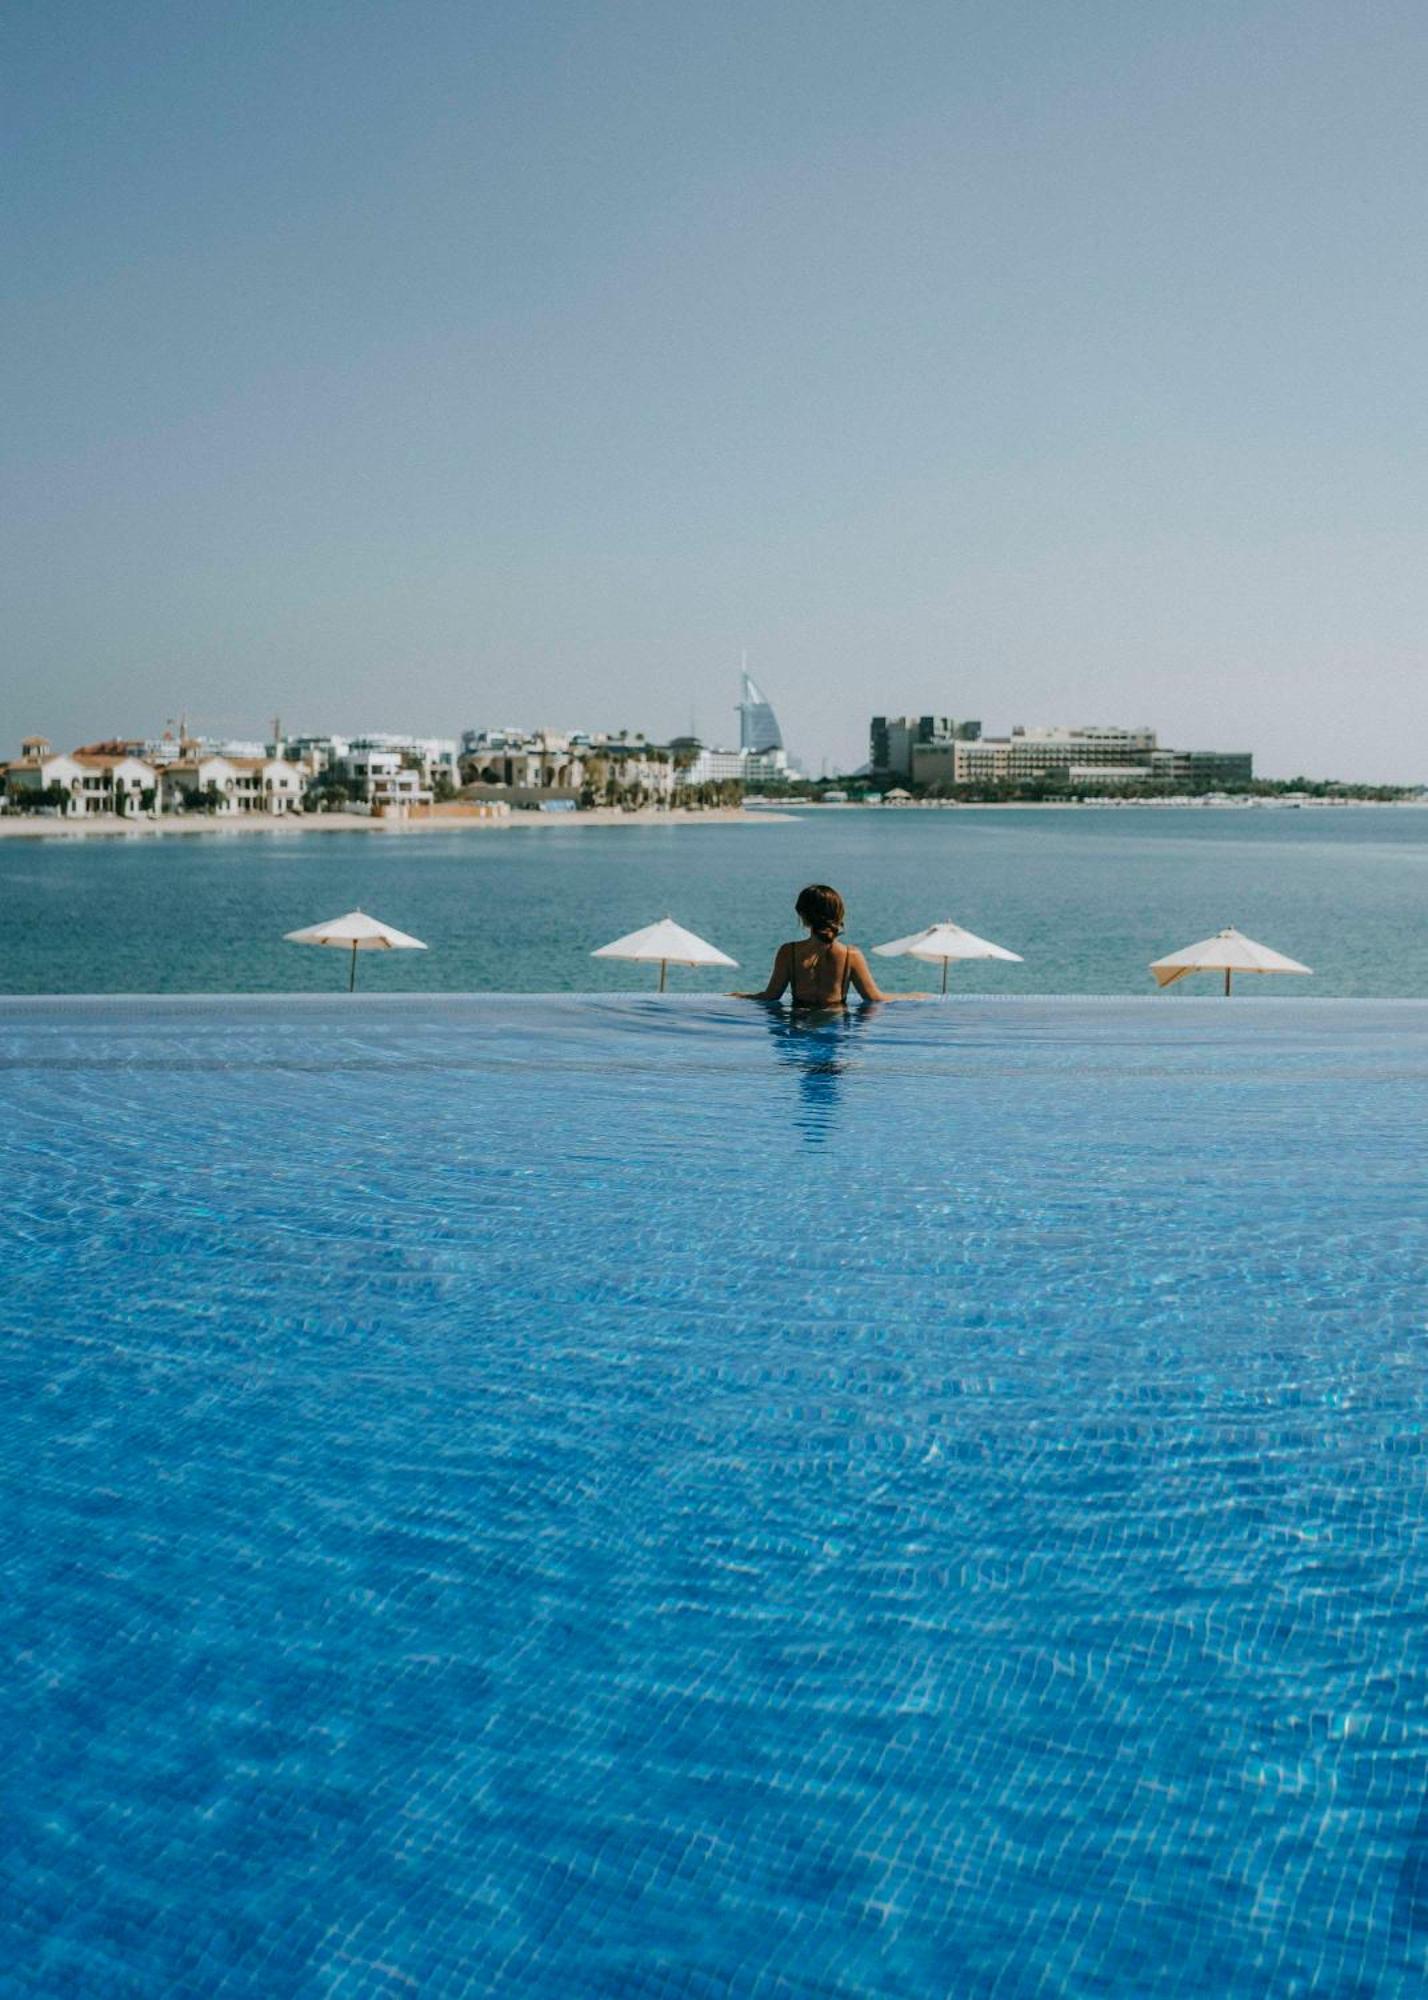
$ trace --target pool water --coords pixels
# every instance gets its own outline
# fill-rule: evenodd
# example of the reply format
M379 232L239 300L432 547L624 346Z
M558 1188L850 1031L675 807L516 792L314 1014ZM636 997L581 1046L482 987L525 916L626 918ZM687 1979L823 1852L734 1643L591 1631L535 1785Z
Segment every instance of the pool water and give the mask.
M1428 1201L1428 1005L1405 1001L957 1001L818 1023L717 999L343 999L0 1002L5 1244L0 1509L5 1552L0 1992L19 1995L1138 1995L1418 1994L1428 1967Z

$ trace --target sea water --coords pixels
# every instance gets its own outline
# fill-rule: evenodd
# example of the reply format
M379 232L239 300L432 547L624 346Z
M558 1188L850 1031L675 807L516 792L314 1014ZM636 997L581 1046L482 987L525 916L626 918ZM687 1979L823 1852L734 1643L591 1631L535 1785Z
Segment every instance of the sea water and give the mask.
M590 958L593 948L669 913L739 960L739 972L672 972L681 991L763 983L775 943L793 932L792 899L807 880L830 881L848 898L852 939L868 946L949 917L1021 954L1026 963L954 967L951 980L965 991L1134 993L1149 990L1148 961L1231 924L1314 968L1313 997L1428 993L1428 810L1371 809L819 811L755 824L591 825L565 818L448 832L217 834L129 840L0 840L0 992L323 991L345 984L346 966L334 955L284 944L282 933L359 906L429 943L428 953L363 958L359 983L378 991L552 991L637 989L654 981L652 970ZM890 988L937 984L938 973L906 961L874 961ZM1247 999L1290 983L1242 980Z

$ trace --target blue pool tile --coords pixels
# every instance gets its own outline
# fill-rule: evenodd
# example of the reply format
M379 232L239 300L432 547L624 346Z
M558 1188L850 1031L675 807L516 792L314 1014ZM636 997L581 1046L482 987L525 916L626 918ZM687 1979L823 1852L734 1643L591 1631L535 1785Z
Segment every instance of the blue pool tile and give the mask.
M377 1001L0 1003L6 1241L0 1421L8 1812L0 1876L0 1992L38 1994L1144 1995L1417 1994L1428 1970L1428 1533L1424 1527L1428 1009L1412 1003L955 1003L811 1025L715 1001Z

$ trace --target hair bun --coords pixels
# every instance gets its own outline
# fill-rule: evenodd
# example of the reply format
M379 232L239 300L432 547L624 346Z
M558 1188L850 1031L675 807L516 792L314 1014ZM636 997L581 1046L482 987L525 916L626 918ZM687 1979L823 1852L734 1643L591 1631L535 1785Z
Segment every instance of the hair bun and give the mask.
M810 884L801 891L795 903L796 913L814 935L829 944L835 939L844 926L845 910L843 900L836 890L825 884Z

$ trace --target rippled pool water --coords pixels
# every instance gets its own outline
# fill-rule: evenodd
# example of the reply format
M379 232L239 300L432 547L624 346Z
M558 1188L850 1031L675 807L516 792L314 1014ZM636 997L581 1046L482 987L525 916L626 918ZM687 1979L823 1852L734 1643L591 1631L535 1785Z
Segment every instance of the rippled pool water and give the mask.
M5 1239L0 1514L5 1553L0 1990L14 1994L1121 1995L1418 1994L1428 1961L1428 1287L1422 1137L1428 1105L1428 1006L1414 1002L953 1002L813 1025L721 1000L358 1000L0 1002Z

